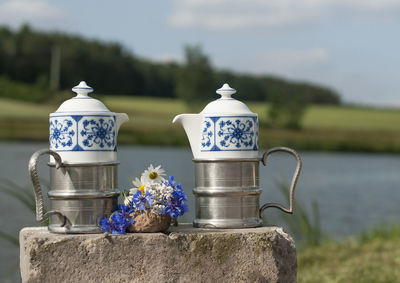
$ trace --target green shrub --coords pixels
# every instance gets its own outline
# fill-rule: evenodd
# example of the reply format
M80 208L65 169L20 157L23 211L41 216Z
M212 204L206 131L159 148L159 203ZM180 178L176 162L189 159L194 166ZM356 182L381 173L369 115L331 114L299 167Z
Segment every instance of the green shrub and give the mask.
M272 126L274 127L290 129L294 130L298 130L302 128L302 120L306 110L307 106L307 102L302 96L285 93L277 91L270 93L268 109L268 115Z
M14 81L8 79L8 78L0 76L0 97L7 98L15 99L33 102L39 102L43 101L47 98L49 94L48 90L38 86L43 84L41 83L36 85L32 85Z

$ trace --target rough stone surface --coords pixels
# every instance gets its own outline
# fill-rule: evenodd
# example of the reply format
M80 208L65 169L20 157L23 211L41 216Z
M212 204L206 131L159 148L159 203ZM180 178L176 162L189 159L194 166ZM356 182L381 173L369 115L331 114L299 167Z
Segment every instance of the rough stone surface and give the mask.
M49 233L46 228L23 228L20 233L20 261L22 278L23 282L210 282L295 282L297 270L296 250L294 240L279 227L264 227L248 229L222 230L198 229L186 224L175 227L170 227L167 233L136 233L123 235L107 236L103 234L89 235L60 235Z

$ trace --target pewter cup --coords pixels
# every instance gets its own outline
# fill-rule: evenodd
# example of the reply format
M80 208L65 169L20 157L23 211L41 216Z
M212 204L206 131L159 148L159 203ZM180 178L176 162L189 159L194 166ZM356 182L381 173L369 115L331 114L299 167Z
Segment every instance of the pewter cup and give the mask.
M33 154L29 162L29 170L34 188L36 207L36 220L42 222L50 217L49 231L56 233L100 233L102 232L98 226L98 219L105 214L109 214L116 208L118 201L119 191L117 191L117 170L118 162L75 164L63 164L61 158L56 152L46 149L37 151ZM44 211L43 196L37 172L37 165L39 157L44 154L48 154L54 156L55 164L48 164L50 168L50 188L48 195L50 200L51 210L46 213Z
M197 159L193 160L195 164L195 181L196 186L193 191L195 196L195 219L193 223L194 227L209 228L244 228L257 227L262 225L262 215L264 210L269 207L273 207L278 208L287 213L293 214L293 205L295 188L302 165L301 160L297 152L292 149L284 147L276 147L265 152L261 158L249 159L235 159L213 160ZM261 161L265 166L267 158L270 154L279 151L286 152L294 156L297 162L297 166L290 186L289 209L275 203L269 203L265 204L260 207L259 203L260 195L262 191L259 184L259 162Z

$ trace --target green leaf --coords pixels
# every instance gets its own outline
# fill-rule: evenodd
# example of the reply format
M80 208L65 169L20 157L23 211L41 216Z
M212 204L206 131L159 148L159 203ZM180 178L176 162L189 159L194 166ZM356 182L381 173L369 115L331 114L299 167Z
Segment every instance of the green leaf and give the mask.
M16 237L12 235L5 233L1 231L0 232L0 239L6 240L7 241L12 244L16 246L19 246L19 242L18 237Z

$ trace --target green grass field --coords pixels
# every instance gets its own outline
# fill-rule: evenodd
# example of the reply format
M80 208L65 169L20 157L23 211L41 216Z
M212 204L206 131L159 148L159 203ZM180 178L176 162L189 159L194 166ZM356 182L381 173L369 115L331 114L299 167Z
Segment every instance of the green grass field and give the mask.
M292 130L272 128L268 128L267 103L248 103L249 108L259 115L261 128L260 129L259 146L263 148L280 145L291 146L301 150L367 151L372 152L400 152L400 110L390 110L366 108L322 106L312 106L307 109L304 117L302 130ZM171 99L132 97L122 96L116 97L104 96L100 98L111 111L118 112L126 112L130 117L130 121L122 126L118 138L118 143L161 145L188 145L185 134L181 126L172 124L173 117L178 114L191 112L182 101ZM7 140L48 140L48 114L55 111L59 107L59 102L36 104L5 99L0 99L0 139ZM202 106L198 106L200 111Z
M346 240L340 243L330 241L318 246L308 248L298 253L298 282L318 283L325 282L399 282L400 274L400 227L384 228L381 227L364 234Z

